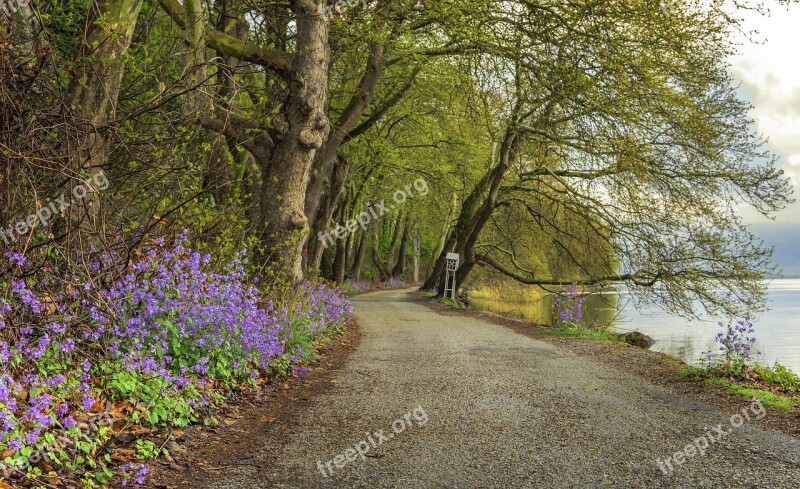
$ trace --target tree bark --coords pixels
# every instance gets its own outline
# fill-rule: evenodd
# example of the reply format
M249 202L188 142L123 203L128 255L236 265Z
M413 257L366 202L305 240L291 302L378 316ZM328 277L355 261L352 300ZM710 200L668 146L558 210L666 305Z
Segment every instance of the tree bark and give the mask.
M334 204L341 194L346 176L349 171L349 164L344 160L338 157L340 148L348 134L356 125L363 115L371 101L378 83L385 71L385 48L381 43L371 42L369 46L370 51L364 72L359 85L339 119L333 125L330 136L325 142L322 148L317 154L313 165L306 200L305 211L311 222L312 228L325 232L333 211L318 213L327 193L335 195ZM336 167L341 165L339 172L345 174L340 183L333 178ZM316 225L318 217L323 225Z
M404 227L402 236L399 247L396 264L392 272L392 278L396 279L400 278L405 271L406 267L406 255L408 242L409 238L408 226L407 223Z
M125 66L123 59L130 46L143 0L98 0L94 8L89 9L97 17L87 19L87 30L84 34L78 56L80 62L76 69L78 76L72 80L69 89L71 102L76 112L76 118L83 140L78 143L73 152L71 161L77 172L96 174L107 162L112 150L113 132L109 126L116 118L117 107ZM84 199L69 208L67 220L79 233L70 235L67 239L69 246L81 247L85 236L96 233L100 226L100 196L96 193L91 193Z
M344 240L337 240L336 253L333 266L333 280L339 284L343 283L345 278L347 261L347 243L350 241L346 239Z
M413 272L412 276L412 280L415 284L419 283L420 279L419 273L420 265L421 243L420 231L418 226L414 228L413 251L413 255L412 268Z
M329 52L328 41L329 26L324 16L314 14L316 6L309 0L295 2L297 52L294 57L290 74L289 92L280 113L273 122L275 126L275 148L268 168L263 175L261 208L266 224L260 235L261 247L259 255L260 261L273 267L276 274L295 282L303 279L302 255L309 228L304 206L311 165L316 152L328 136L329 123L324 110L327 96Z
M361 276L364 260L366 255L367 247L367 233L361 233L355 259L351 270L351 274L353 282L358 282L361 280Z
M389 270L382 260L380 256L379 222L379 220L374 220L373 223L372 250L372 256L373 262L380 276L381 280L385 281L389 280L390 276Z
M395 258L397 254L397 250L404 232L405 223L403 211L399 212L395 221L392 237L386 260L387 268L392 266L395 261Z
M80 122L86 126L87 135L85 143L76 148L75 159L83 169L97 168L105 164L111 151L111 135L106 125L115 119L119 94L122 80L125 70L122 58L128 51L136 25L138 15L142 5L142 0L98 0L93 12L97 12L97 17L87 22L90 27L84 38L79 55L81 62L78 68L78 76L71 84L70 88L72 104L77 108Z
M447 216L443 222L441 234L439 236L437 247L432 255L430 264L428 266L428 270L429 276L433 274L432 271L435 267L437 261L444 250L450 235L452 218L458 210L458 195L454 191L451 204L448 210Z
M350 166L349 161L341 154L337 156L337 162L333 170L330 185L331 189L323 195L323 204L318 208L316 221L321 227L313 229L314 233L309 239L308 248L312 254L312 258L308 264L308 270L313 270L318 269L323 248L317 238L320 234L324 235L330 231L333 213L335 212L337 203L344 192L344 186ZM339 223L343 225L346 223Z
M270 73L278 75L289 84L278 114L272 119L270 131L263 130L262 124L220 107L208 112L200 111L198 121L202 126L232 138L254 156L259 166L261 180L257 210L259 225L255 232L260 241L254 261L280 281L297 282L303 278L302 260L303 248L309 229L304 209L310 169L316 153L328 136L330 124L325 114L328 87L329 45L329 27L327 17L318 13L318 6L311 0L294 0L290 2L294 18L294 54L289 54L277 48L260 46L205 25L205 39L208 46L220 53L263 66ZM185 29L190 22L190 14L178 0L159 0L159 4L177 24Z
M462 284L472 269L475 263L474 246L485 224L488 220L495 207L501 183L519 148L519 138L512 119L504 134L497 161L475 186L462 207L456 226L446 244L444 249L438 257L432 272L423 286L426 289L437 288L440 295L443 294L444 286L446 259L447 252L454 252L461 255L461 264L456 276L457 284ZM490 157L493 162L495 158L494 147Z

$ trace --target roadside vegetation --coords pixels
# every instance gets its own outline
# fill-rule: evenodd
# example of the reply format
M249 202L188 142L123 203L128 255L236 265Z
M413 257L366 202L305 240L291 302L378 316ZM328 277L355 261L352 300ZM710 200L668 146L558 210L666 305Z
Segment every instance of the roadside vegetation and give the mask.
M703 358L704 367L691 367L678 372L678 376L694 380L703 381L710 387L742 397L761 400L765 406L789 411L793 411L800 406L800 376L778 363L770 367L757 363L761 353L753 349L756 341L754 324L749 316L734 316L727 323L719 322L721 330L715 338L719 350L705 352Z
M547 291L575 284L557 293L553 334L607 339L605 327L582 320L580 288L615 283L675 313L690 315L697 303L716 311L757 310L764 305L763 275L773 270L768 251L737 215L744 203L769 218L792 202L792 186L756 133L726 62L738 47L730 34L740 31L739 9L761 8L748 0L708 9L690 2L668 10L653 2L539 2L527 0L346 2L299 0L0 0L0 381L0 485L134 485L147 478L140 459L164 453L148 435L197 423L214 423L214 413L229 394L281 375L301 375L319 343L342 329L350 307L345 294L419 283L439 297L447 253L459 253L458 285L500 277Z
M41 253L6 253L1 266L13 270L13 278L0 286L0 358L4 367L0 379L0 427L4 481L56 488L79 480L86 487L144 482L147 470L140 460L168 453L149 439L166 430L179 429L195 423L215 424L214 413L230 393L253 387L277 376L302 375L316 352L317 343L343 330L351 306L341 290L327 285L303 282L294 293L276 301L263 296L248 273L244 251L216 270L209 255L190 250L185 235L171 242L159 238L131 264L129 273L116 277L114 272L122 257L108 252L85 257L92 274L58 276L52 258Z

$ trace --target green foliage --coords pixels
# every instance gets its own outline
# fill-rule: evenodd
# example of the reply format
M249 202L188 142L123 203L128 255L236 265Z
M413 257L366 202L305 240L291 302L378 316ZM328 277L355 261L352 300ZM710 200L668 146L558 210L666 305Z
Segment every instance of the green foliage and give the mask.
M773 367L756 365L752 367L753 371L765 382L777 385L787 392L800 392L800 376L799 376L781 364L776 362Z
M135 444L136 452L136 457L139 459L148 459L155 458L163 454L168 454L167 450L159 448L155 443L149 440L143 439L138 439Z
M569 324L553 329L548 329L544 331L547 334L562 337L570 337L586 339L610 341L616 341L618 337L613 333L600 329L583 328L575 324Z
M725 391L744 398L752 399L754 398L760 400L764 406L787 411L793 411L800 403L797 398L774 393L767 390L745 387L739 384L720 378L706 379L706 384L720 388Z
M689 367L677 371L675 376L693 381L704 381L709 385L720 388L727 392L743 397L759 399L766 406L793 412L795 407L800 406L800 399L797 395L800 390L800 377L776 362L774 367L757 365L743 368L744 377L740 378L735 382L731 371L720 365L707 368ZM788 394L781 394L778 390Z

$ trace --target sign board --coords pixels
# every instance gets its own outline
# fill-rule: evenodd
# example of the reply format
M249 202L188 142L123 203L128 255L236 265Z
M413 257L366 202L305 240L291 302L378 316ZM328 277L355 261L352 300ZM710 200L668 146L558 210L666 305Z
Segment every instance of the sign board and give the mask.
M447 253L446 259L447 271L455 271L458 269L460 262L460 258L459 254L455 253Z
M447 253L446 258L445 294L444 295L450 298L454 301L456 301L456 294L457 290L456 283L456 272L458 269L460 262L460 257L458 253Z

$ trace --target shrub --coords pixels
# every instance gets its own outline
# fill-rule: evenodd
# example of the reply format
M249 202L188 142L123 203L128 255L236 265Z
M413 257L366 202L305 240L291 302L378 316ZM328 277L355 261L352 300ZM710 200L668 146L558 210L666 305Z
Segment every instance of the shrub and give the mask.
M261 297L255 283L246 279L244 251L218 272L210 267L210 257L188 249L182 236L169 248L160 239L131 265L128 273L116 278L113 272L120 261L105 253L89 263L94 275L79 281L77 275L42 274L40 270L58 270L45 256L35 266L20 254L10 253L5 256L13 277L0 286L0 451L6 476L32 476L55 469L66 478L83 478L87 485L106 484L114 475L101 455L113 428L134 422L158 426L183 426L199 420L229 389L273 372L287 373L313 357L316 341L341 329L351 308L342 291L323 284L302 283L292 300L277 304ZM116 471L121 483L142 481L146 470L128 463ZM31 278L38 269L38 280Z

